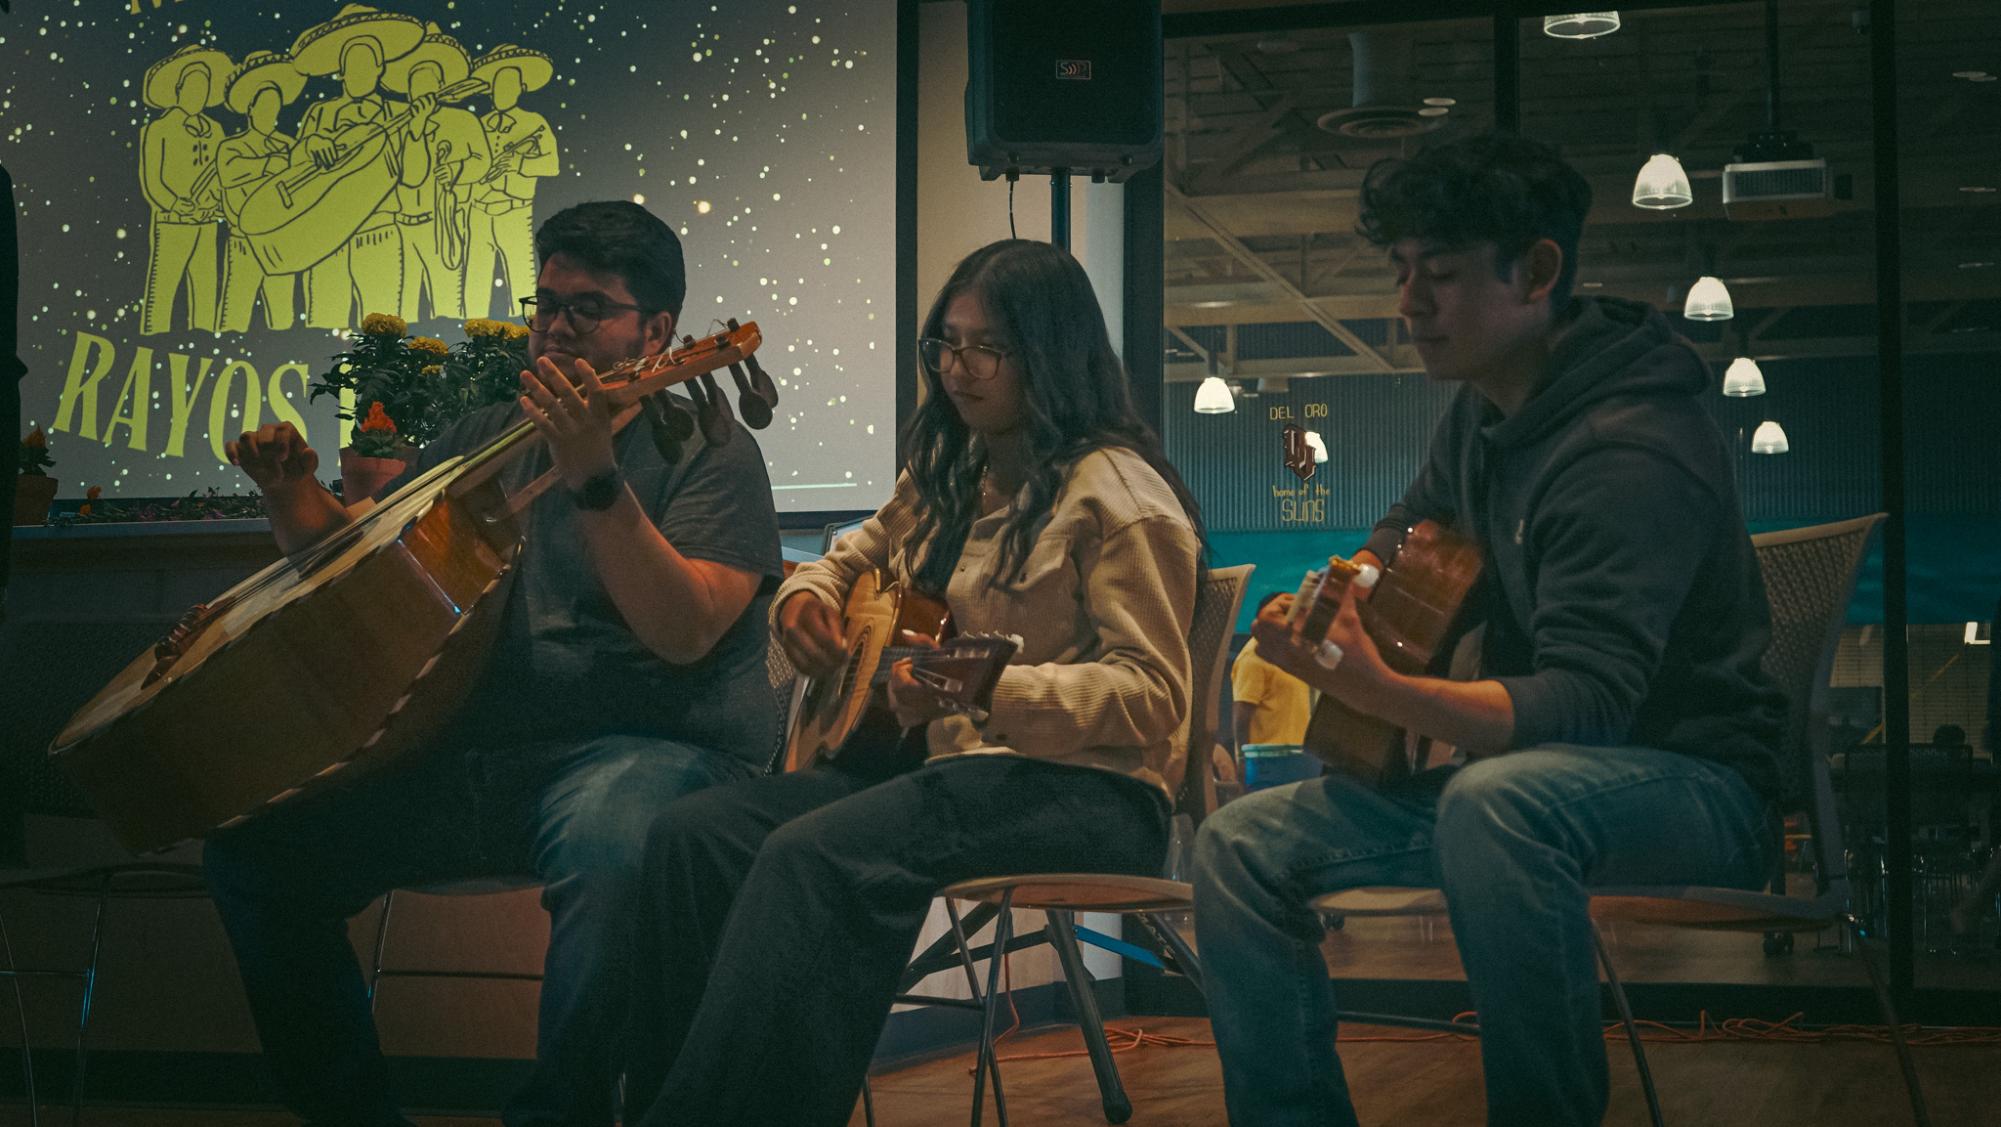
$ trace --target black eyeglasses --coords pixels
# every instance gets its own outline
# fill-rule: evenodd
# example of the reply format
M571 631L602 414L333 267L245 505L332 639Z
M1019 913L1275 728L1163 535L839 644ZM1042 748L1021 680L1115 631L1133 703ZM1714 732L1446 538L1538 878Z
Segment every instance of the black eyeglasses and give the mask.
M546 333L552 328L558 316L567 311L570 317L572 329L579 336L592 334L607 317L626 311L646 313L645 308L634 304L610 302L592 297L585 297L570 301L563 301L552 298L524 297L519 300L524 320L533 331Z
M947 354L954 357L957 363L967 374L976 379L991 379L997 372L1001 362L1011 352L980 344L955 346L942 339L924 336L918 340L919 357L925 368L935 376L942 372Z

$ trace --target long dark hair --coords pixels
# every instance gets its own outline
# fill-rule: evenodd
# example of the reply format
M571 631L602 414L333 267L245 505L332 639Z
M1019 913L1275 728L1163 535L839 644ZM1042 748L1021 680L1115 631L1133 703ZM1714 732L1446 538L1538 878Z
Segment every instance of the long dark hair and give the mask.
M961 261L934 301L921 327L921 336L940 337L946 309L961 293L975 293L1021 377L1022 426L1031 458L1025 498L1004 529L996 579L1018 580L1029 551L1034 526L1052 507L1071 463L1102 447L1126 447L1141 457L1170 485L1200 540L1202 525L1197 503L1164 455L1159 439L1134 408L1126 372L1109 340L1102 311L1084 269L1072 256L1048 243L1013 239L990 243ZM943 592L979 509L980 481L987 459L941 386L940 377L920 366L928 394L904 431L907 466L922 504L914 541L928 544L915 574L920 588Z

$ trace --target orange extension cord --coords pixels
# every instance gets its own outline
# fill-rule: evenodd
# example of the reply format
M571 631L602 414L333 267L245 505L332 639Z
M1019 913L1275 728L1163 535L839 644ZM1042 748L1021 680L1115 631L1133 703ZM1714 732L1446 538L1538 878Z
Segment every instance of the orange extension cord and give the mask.
M1867 1025L1834 1025L1811 1030L1798 1026L1805 1014L1797 1012L1777 1023L1754 1018L1713 1019L1706 1010L1700 1011L1695 1029L1685 1029L1647 1020L1636 1021L1642 1042L1683 1044L1722 1041L1758 1041L1793 1044L1848 1042L1889 1043L1888 1027ZM2001 1027L1924 1027L1908 1023L1901 1028L1907 1043L1914 1048L2001 1045ZM1116 1054L1148 1047L1164 1048L1215 1047L1214 1039L1172 1036L1145 1030L1107 1025L1104 1030L1110 1050ZM1355 1037L1342 1033L1337 1040L1349 1044L1404 1043L1477 1040L1476 1032L1416 1032ZM1002 988L1010 1010L1011 1024L995 1038L995 1046L1021 1029L1021 1017L1011 995L1011 960L1004 959ZM1083 1047L1070 1050L996 1055L996 1061L1047 1060L1087 1055ZM1609 1040L1624 1041L1624 1026L1615 1022L1605 1025L1604 1036ZM1475 1018L1471 1010L1454 1015L1453 1022Z

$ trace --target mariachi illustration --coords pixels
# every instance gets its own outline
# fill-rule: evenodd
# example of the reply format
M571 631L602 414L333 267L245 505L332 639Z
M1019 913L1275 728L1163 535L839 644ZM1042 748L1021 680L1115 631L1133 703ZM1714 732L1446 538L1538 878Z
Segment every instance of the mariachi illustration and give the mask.
M477 317L491 316L495 256L499 260L507 291L499 309L502 317L515 313L517 298L532 295L535 272L533 252L533 203L537 180L560 172L555 136L544 116L519 106L520 93L539 90L554 77L549 56L526 47L503 45L479 59L474 65L473 77L490 85L492 110L480 119L493 155L491 167L481 178L475 196L466 272L465 315Z
M483 125L471 111L443 104L433 111L419 139L431 159L428 181L415 187L403 182L395 189L396 219L401 239L400 316L413 322L423 318L419 299L427 295L430 317L462 318L472 191L489 170L491 154ZM382 78L383 87L417 101L463 85L471 71L470 57L458 41L432 24L416 49L389 64Z
M265 328L351 329L368 312L395 312L407 320L489 316L496 298L505 317L533 285L532 217L536 182L561 170L554 133L544 117L519 105L520 94L544 87L555 75L550 57L533 49L505 44L474 61L465 46L434 23L351 3L332 18L301 33L287 50L252 50L237 66L215 48L187 46L149 67L143 85L146 104L162 112L142 129L140 177L151 220L141 333L172 332L181 293L186 293L184 328L214 331L246 331L261 300ZM280 123L305 92L309 78L338 83L308 104L290 133ZM205 111L221 104L243 121L228 135ZM482 118L465 105L477 97L492 107Z
M217 165L223 216L228 227L224 251L220 329L238 333L249 329L253 308L261 295L266 328L288 329L295 319L296 278L292 275L268 273L258 261L240 229L242 204L252 193L288 168L295 139L277 131L279 113L299 98L306 80L286 52L252 51L235 70L225 88L223 104L246 119L245 129L224 139L218 147Z
M220 200L216 162L223 131L205 112L219 103L230 64L223 52L191 44L152 65L144 76L141 92L147 106L164 111L141 129L140 181L149 209L149 252L141 332L167 332L179 293L185 288L188 327L213 331L216 327L217 262L215 217Z

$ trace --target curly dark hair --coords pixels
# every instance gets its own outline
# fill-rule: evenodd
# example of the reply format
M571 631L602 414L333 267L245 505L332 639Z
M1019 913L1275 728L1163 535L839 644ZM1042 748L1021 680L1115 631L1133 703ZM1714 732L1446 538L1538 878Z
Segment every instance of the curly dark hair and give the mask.
M1560 313L1567 307L1576 277L1579 236L1593 197L1588 182L1547 144L1504 133L1491 132L1428 148L1412 158L1381 160L1371 167L1363 182L1358 233L1380 248L1411 237L1458 248L1490 241L1496 248L1496 271L1505 279L1532 244L1547 237L1561 249L1564 261L1550 300L1552 310Z
M1026 499L1004 529L996 580L1018 580L1038 522L1051 508L1071 463L1102 447L1126 447L1145 459L1173 490L1200 539L1203 531L1197 503L1167 459L1156 434L1139 415L1132 401L1126 372L1110 341L1101 309L1084 268L1071 256L1051 244L1019 239L991 243L963 259L939 293L921 327L920 336L941 337L947 308L960 293L976 293L999 336L1009 344L1021 377L1023 421L1032 456ZM913 543L928 543L916 573L918 587L943 592L976 516L985 455L943 389L939 376L920 365L928 393L905 429L908 468L923 504Z
M618 274L625 279L636 300L648 313L665 311L678 323L687 291L684 255L679 239L667 224L638 204L623 200L585 202L568 207L545 220L534 236L538 270L556 253L567 254L592 271Z

